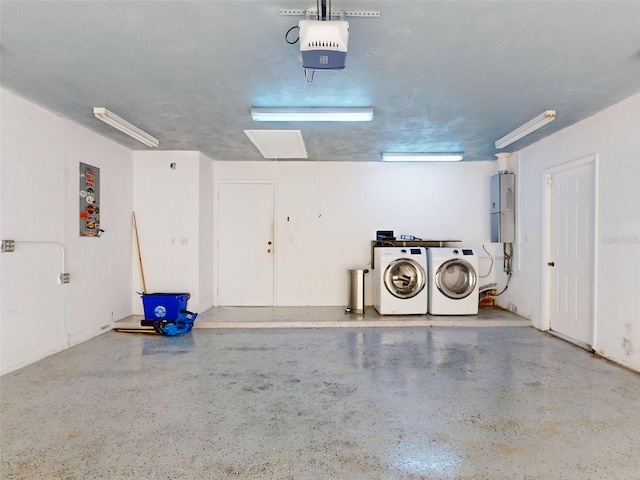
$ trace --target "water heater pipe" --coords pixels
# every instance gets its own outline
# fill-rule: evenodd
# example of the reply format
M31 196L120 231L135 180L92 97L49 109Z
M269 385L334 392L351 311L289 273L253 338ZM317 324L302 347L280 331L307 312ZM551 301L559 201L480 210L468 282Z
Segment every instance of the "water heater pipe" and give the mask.
M498 169L497 173L507 173L508 171L508 159L511 155L511 153L509 152L501 152L494 155L497 157L498 163Z

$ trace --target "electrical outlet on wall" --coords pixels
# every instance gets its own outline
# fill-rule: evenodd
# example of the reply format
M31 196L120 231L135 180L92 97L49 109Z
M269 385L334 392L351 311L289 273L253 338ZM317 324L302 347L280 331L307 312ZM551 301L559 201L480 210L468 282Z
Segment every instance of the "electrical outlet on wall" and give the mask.
M10 252L14 252L15 248L15 241L11 240L2 240L1 245L1 251L9 253Z
M70 274L68 273L60 273L58 277L58 283L61 284L66 284L70 283Z

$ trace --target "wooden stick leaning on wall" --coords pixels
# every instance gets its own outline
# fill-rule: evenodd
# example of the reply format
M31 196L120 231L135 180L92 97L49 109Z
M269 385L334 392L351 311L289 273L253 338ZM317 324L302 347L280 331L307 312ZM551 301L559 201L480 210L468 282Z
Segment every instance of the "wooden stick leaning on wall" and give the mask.
M135 212L132 212L132 219L136 242L138 255L139 264L141 277L143 290L142 293L145 294L147 293L146 285L143 266L141 254L141 251L139 239L137 225L136 216Z

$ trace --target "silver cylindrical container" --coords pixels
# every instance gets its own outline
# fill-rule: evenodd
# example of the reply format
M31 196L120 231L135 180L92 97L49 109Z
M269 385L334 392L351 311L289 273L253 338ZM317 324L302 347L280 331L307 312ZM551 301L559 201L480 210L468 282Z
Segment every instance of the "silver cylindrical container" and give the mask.
M365 274L370 271L367 269L347 269L348 277L348 303L345 309L346 313L353 313L360 314L364 313L364 302Z

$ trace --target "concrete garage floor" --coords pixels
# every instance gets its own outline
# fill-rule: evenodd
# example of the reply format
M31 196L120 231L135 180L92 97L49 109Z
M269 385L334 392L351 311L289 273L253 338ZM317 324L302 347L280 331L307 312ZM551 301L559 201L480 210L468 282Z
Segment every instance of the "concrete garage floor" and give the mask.
M379 315L373 307L366 307L364 314L346 314L343 307L215 307L199 314L193 328L317 328L356 327L392 327L425 326L531 326L531 322L508 311L495 307L487 306L479 309L478 315L439 316L425 315L399 315L387 316ZM139 328L142 315L135 315L116 322L117 328Z
M111 332L2 377L2 479L256 479L640 479L640 376L563 341L532 328L454 326L351 328L199 329L178 338Z

